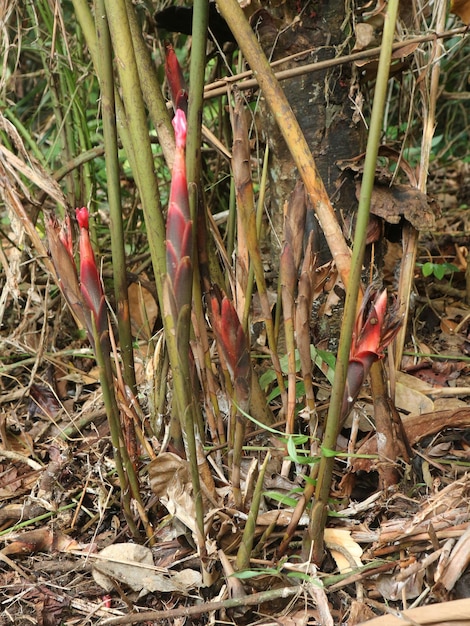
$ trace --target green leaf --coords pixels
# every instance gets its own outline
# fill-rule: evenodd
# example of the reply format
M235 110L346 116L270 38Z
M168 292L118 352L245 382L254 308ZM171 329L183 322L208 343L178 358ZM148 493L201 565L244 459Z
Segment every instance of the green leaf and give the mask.
M434 264L433 272L435 277L440 280L442 280L445 275L447 271L445 265L443 264Z
M259 383L263 391L265 391L270 384L274 381L276 380L276 375L274 371L275 370L269 369L261 375L259 379Z
M308 436L300 435L292 435L287 440L287 449L288 455L290 460L298 464L311 464L315 463L319 461L319 457L313 457L308 455L308 451L303 449L298 449L297 446L305 443L309 440Z
M322 446L321 447L321 452L323 456L329 458L334 457L338 455L338 452L334 450L329 449Z
M298 453L297 451L295 442L293 437L289 437L287 444L287 451L290 459L295 462L298 462Z
M427 262L423 264L421 269L424 277L427 277L433 274L434 268L434 264L430 262Z
M334 378L334 372L336 364L336 359L335 355L330 352L318 349L312 345L310 347L311 356L312 360L319 369L323 372L323 365L325 364L329 366L325 374L330 384L333 384Z
M284 494L279 493L274 491L266 491L263 495L268 498L269 498L286 506L295 508L299 502L294 498L292 498Z
M258 426L261 430L264 430L278 436L285 436L285 433L270 427L268 425L264 424L255 418L244 410L234 401L234 404L239 412L245 417L251 421Z
M301 572L292 571L287 574L287 577L290 578L302 580L313 584L321 588L323 588L323 586L320 580L312 576L305 573Z
M294 444L297 446L303 445L309 441L309 436L305 435L295 434L289 436L289 438L293 440Z
M334 370L336 365L336 356L331 352L319 349L316 350L316 351L318 355L328 366Z
M256 577L262 575L270 574L271 575L279 575L279 570L274 568L265 568L258 570L244 570L239 572L235 572L230 576L239 579L247 579Z
M268 394L267 399L268 404L273 400L281 395L281 392L279 386L275 386L272 391Z
M304 478L305 482L311 485L316 486L317 482L317 479L309 476L304 476ZM314 461L315 462L319 462L320 458L318 457L316 457Z

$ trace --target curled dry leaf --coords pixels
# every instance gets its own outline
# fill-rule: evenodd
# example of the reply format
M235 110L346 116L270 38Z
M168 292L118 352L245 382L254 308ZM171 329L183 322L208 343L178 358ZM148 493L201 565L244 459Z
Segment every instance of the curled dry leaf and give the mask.
M448 591L452 590L457 582L465 572L470 562L470 526L462 535L454 547L444 568L437 582L439 588L444 589Z
M370 620L365 623L369 626L403 626L406 624L416 624L432 626L441 626L444 624L452 624L452 626L468 626L470 615L470 602L465 599L417 607L413 609L406 609L401 611L399 615L387 614Z
M27 555L39 552L67 552L83 548L81 544L60 532L53 532L48 528L40 528L7 537L12 541L1 551L6 555Z
M409 185L397 184L390 186L375 184L372 192L371 203L371 213L382 218L389 223L398 224L403 216L416 230L430 230L434 228L435 224L435 213L437 209L434 202L425 194L417 189ZM359 200L361 185L357 182L356 189L356 196Z
M289 244L292 251L296 275L301 261L305 231L305 224L308 199L305 190L303 182L299 180L296 185L284 207L284 224L285 242Z
M351 533L348 529L332 528L326 528L324 535L325 544L330 551L339 569L340 573L350 572L355 567L360 567L363 565L361 558L363 551L359 544L352 538Z
M434 402L425 394L430 394L434 389L433 387L411 375L401 372L396 372L396 395L395 402L398 409L406 409L407 413L411 415L419 415L423 413L432 412L434 408Z
M377 45L377 40L374 26L365 22L360 22L355 25L355 30L356 42L354 47L354 51L358 51Z
M100 586L107 591L112 591L115 587L113 580L126 585L136 592L159 592L168 593L177 592L185 594L191 589L201 585L201 577L198 572L188 569L173 573L160 568L156 571L151 550L147 547L128 543L110 545L101 551L93 567L93 577Z
M311 596L317 608L320 617L319 622L325 626L334 626L334 621L331 613L327 595L319 580L313 580L310 582L306 583L306 590Z
M171 514L185 524L192 532L196 532L196 517L194 503L192 493L192 486L189 465L187 461L170 452L166 452L161 454L149 464L148 468L151 488Z
M383 574L378 577L376 581L376 588L385 600L400 601L404 596L408 599L413 599L420 595L423 589L423 585L424 571L418 571L403 581L398 581L395 575L391 574Z
M133 331L136 336L149 340L156 320L158 316L158 305L153 294L143 285L139 282L130 284L128 289L129 297L129 302L131 321Z

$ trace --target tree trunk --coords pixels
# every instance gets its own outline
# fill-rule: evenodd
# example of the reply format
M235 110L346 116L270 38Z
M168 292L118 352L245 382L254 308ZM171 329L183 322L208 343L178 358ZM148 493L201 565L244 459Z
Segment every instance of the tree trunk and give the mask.
M299 122L316 161L320 173L340 220L354 211L357 205L353 180L339 169L337 162L359 154L363 143L363 125L354 118L354 101L357 91L350 67L346 65L286 80L282 84L290 104ZM348 27L344 0L326 0L300 5L299 0L288 0L277 8L262 9L253 19L253 27L257 30L267 57L276 60L305 50L305 54L284 63L275 69L285 69L332 58L347 53L346 39ZM271 215L276 235L282 234L283 206L299 177L284 141L274 121L265 108L261 107L262 127L266 134L265 139L270 147ZM316 232L316 247L320 262L329 259L329 252L312 210L307 219L307 228ZM278 242L272 241L273 250L279 249Z

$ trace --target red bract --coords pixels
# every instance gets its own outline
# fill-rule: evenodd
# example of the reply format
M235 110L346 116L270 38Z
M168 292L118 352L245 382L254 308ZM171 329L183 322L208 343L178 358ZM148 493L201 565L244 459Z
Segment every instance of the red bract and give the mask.
M78 276L73 253L72 235L70 219L67 215L61 227L55 216L49 216L46 222L46 231L49 244L49 248L51 259L58 277L59 285L66 300L79 322L86 327L86 318L82 302L82 297L79 285Z
M384 357L384 351L396 335L401 325L401 320L396 317L395 308L387 310L387 294L386 289L379 294L374 293L370 287L366 293L356 322L351 347L342 411L343 420L348 415L367 376L373 363Z
M211 298L212 324L219 349L223 356L235 387L239 401L246 403L249 397L250 389L251 370L247 339L238 317L237 313L231 301L219 289L214 288Z
M105 311L104 295L102 285L89 235L89 221L88 210L84 207L76 210L76 216L80 229L79 243L80 259L80 288L85 302L94 318L97 330L101 333L107 329L107 323Z
M187 127L185 113L180 109L176 111L173 123L175 129L176 151L172 174L172 178L166 230L167 272L172 288L177 309L189 302L191 291L191 284L192 232L186 174L185 154L186 134Z
M76 214L80 229L80 238L79 242L80 254L80 282L73 254L72 232L70 218L66 217L61 227L54 215L49 217L46 223L46 229L49 245L50 255L58 277L60 287L67 302L78 320L87 331L91 343L94 347L94 327L102 335L108 328L104 294L89 236L88 227L88 212L86 208L76 209Z
M170 42L165 42L165 71L171 93L171 97L173 104L174 110L181 109L186 113L187 111L187 91L182 71L173 47Z
M355 330L353 336L350 353L350 359L356 360L360 360L371 352L377 359L382 357L384 346L382 341L387 303L387 293L385 289L384 291L372 300L371 295L366 293L363 303L355 324Z

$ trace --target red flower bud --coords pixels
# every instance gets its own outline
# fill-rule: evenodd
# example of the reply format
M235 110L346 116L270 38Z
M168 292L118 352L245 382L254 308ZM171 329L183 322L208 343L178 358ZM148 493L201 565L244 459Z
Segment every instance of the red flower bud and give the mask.
M73 254L73 249L71 225L70 218L66 217L61 227L55 216L50 216L46 221L46 229L51 259L58 277L59 285L66 300L79 322L86 327L86 317L82 302L77 270Z
M192 281L192 266L191 262L193 241L186 173L185 150L187 126L185 113L180 108L176 113L172 123L175 129L176 151L173 167L166 231L167 272L171 283L177 309L179 309L190 300Z
M80 289L86 304L94 317L97 330L101 333L107 329L107 323L104 304L104 294L101 281L89 235L89 219L88 210L84 207L76 210L76 216L80 229L79 243L80 257Z
M170 42L165 42L165 71L168 83L170 87L171 97L173 104L174 110L182 109L185 113L187 110L187 91L182 71L173 47Z
M214 291L211 300L212 322L214 332L216 336L219 347L222 352L231 376L235 381L239 378L249 378L251 373L247 339L234 306L227 296L214 287Z
M347 417L368 374L373 363L384 357L384 350L389 345L396 335L401 325L401 319L396 317L395 308L387 309L387 290L382 291L378 296L369 288L366 292L360 311L356 320L352 341L342 410L343 420Z

